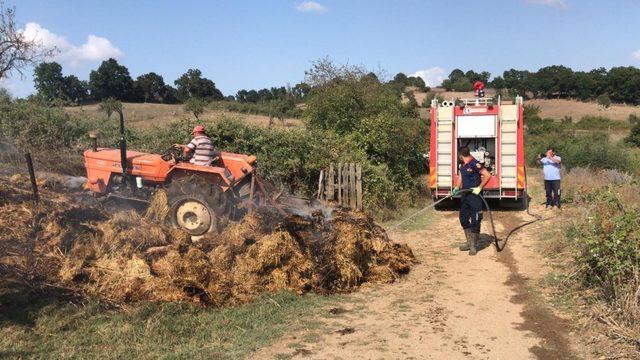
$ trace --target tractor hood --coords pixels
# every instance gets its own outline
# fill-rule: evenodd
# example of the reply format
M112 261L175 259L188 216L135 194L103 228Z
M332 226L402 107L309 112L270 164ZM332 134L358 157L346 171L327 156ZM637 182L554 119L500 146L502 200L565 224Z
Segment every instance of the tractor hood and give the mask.
M88 185L93 191L100 192L104 192L109 178L112 173L122 173L122 167L120 161L120 150L108 148L98 148L97 151L89 150L84 151L85 166L87 170ZM175 164L173 161L166 161L162 160L161 155L132 151L127 151L126 154L128 166L127 173L135 176L141 176L147 180L159 182L164 182L170 170Z

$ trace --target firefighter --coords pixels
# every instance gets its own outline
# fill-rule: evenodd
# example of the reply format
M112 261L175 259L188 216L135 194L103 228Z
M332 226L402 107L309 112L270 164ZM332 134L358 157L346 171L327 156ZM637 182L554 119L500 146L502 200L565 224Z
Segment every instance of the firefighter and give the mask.
M210 138L206 134L204 126L198 125L194 127L192 132L193 138L188 145L180 145L184 150L185 155L194 152L193 157L189 160L192 164L209 166L220 154L218 151L214 149L213 145Z
M457 185L453 190L452 196L461 195L459 218L466 237L466 243L459 246L460 251L469 251L469 255L476 255L480 235L483 201L480 196L482 190L489 180L491 176L489 172L471 155L468 147L462 147L459 151L459 157L462 164L460 168L460 174Z

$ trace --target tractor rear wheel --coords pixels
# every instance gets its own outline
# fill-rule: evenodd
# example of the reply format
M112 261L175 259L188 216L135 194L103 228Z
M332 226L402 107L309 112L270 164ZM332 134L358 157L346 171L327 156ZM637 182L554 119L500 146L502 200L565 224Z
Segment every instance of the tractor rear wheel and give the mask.
M230 205L226 194L218 187L207 182L205 178L198 176L191 176L178 179L172 182L168 187L167 192L169 207L169 220L174 227L181 229L192 235L202 235L208 232L218 232L222 224L229 215Z

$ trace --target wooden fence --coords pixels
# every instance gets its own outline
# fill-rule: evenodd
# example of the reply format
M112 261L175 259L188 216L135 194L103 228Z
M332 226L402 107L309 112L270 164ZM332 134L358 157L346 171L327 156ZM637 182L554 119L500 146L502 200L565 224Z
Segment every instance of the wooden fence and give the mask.
M356 210L363 210L362 177L362 169L361 164L351 163L338 163L337 166L331 164L328 169L321 170L318 183L318 199L334 203L340 206L350 208Z

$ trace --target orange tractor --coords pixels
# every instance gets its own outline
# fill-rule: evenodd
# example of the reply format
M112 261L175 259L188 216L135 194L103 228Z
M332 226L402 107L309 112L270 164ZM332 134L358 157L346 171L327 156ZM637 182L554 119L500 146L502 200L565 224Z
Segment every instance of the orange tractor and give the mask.
M256 169L256 158L252 156L224 152L208 166L190 164L180 148L174 145L162 154L153 154L127 150L124 135L124 119L120 112L120 149L97 148L97 136L91 136L93 143L92 148L84 151L84 159L87 172L87 186L93 193L138 202L148 202L157 189L166 189L169 207L168 220L173 226L183 229L192 235L201 235L207 232L219 230L225 219L239 218L256 206L270 205L285 215L281 205L276 202L279 195L272 195L275 191L260 180L255 173Z

